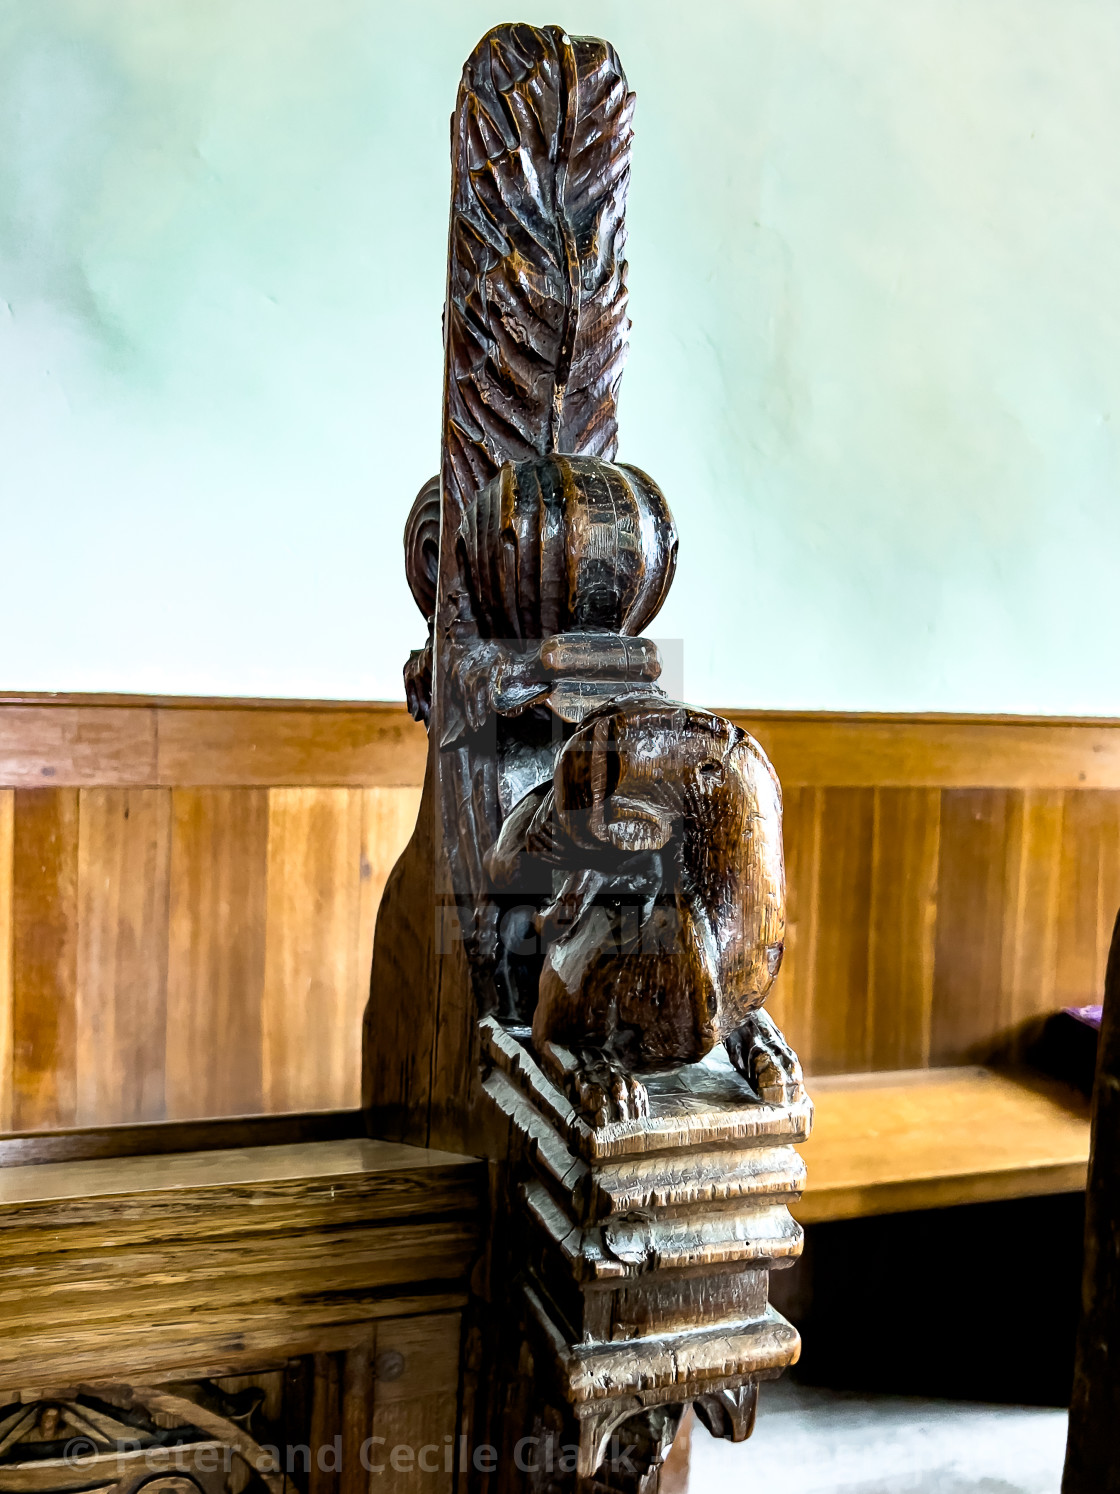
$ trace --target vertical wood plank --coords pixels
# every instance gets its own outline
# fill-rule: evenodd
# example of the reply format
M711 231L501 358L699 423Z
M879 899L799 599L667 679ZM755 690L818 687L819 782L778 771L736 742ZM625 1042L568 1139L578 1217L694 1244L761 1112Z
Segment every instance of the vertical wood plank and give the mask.
M454 1476L450 1469L457 1423L460 1325L459 1314L435 1314L417 1318L386 1320L378 1324L376 1342L373 1435L385 1439L372 1448L376 1456L370 1488L392 1490L392 1494L450 1494Z
M1096 947L1097 953L1095 989L1103 994L1105 986L1115 925L1120 908L1120 793L1115 790L1096 794L1100 804L1099 824L1100 828L1100 866Z
M75 1124L75 1004L77 937L78 790L70 788L16 790L13 815L12 978L13 1090L13 1127L19 1130L47 1129Z
M420 786L362 789L363 818L362 839L362 877L363 899L361 908L363 983L368 988L376 915L389 875L407 845L416 825L422 794Z
M1060 898L1057 985L1059 1004L1083 1005L1100 999L1097 981L1097 928L1099 893L1100 849L1095 818L1098 807L1096 795L1077 791L1066 794L1060 862Z
M262 1014L263 1108L273 1111L355 1107L360 1104L362 1016L368 994L376 912L386 880L414 825L419 789L275 789L270 791L265 972Z
M356 1105L360 1095L360 1028L366 990L360 967L363 854L363 803L360 789L273 789L269 796L265 970L262 1003L262 1102L265 1110L279 1111Z
M1101 1001L1111 928L1120 900L1120 794L1106 790L1072 790L1065 793L1061 859L1061 884L1055 1005L1082 1005Z
M934 1065L983 1061L990 1055L1002 997L1007 836L1011 794L1004 790L946 790L942 796L938 884L939 888L930 1059Z
M934 958L940 830L940 793L934 789L883 789L875 790L869 938L868 1018L863 1068L882 1070L927 1066L929 1060L934 981Z
M256 1113L261 1110L261 1009L264 977L268 828L268 791L257 789L173 789L166 1050L167 1116L174 1119Z
M168 790L91 788L80 791L78 870L77 1040L77 1123L93 1125L160 1120L165 1114L164 1080L171 798Z
M12 1129L13 1093L12 967L12 919L14 790L0 790L0 1130Z
M374 1410L374 1374L373 1357L376 1329L371 1327L367 1340L346 1351L343 1370L342 1406L342 1466L340 1494L369 1494L370 1476L365 1464L370 1461L367 1440L372 1434Z
M1037 1026L1033 1019L1054 1010L1063 818L1063 797L1060 791L1024 791L1010 795L1005 857L1005 901L1000 1004L989 1016L993 1047L1010 1057L1021 1058Z
M331 1450L336 1448L335 1437L341 1438L343 1423L343 1403L344 1355L337 1353L316 1353L313 1357L313 1383L310 1431L310 1454L307 1483L309 1494L341 1494L341 1470Z
M814 788L795 788L784 794L783 833L787 886L787 915L785 953L780 971L766 1007L800 1057L807 1071L812 1068L814 1058L813 1039L813 1010L817 900L821 841L821 817L822 791Z
M869 1010L868 1003L870 907L874 817L874 790L865 788L825 788L822 792L820 847L817 880L813 1010L812 1071L824 1074L862 1068L869 1045Z

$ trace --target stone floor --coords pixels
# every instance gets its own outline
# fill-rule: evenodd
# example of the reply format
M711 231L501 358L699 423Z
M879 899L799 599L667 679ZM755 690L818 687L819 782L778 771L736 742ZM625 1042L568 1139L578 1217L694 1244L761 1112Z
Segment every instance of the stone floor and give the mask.
M855 1395L799 1387L787 1381L762 1386L756 1430L748 1443L737 1446L713 1440L700 1426L694 1431L690 1494L724 1494L786 1488L805 1494L1059 1494L1066 1430L1066 1412L1059 1410Z

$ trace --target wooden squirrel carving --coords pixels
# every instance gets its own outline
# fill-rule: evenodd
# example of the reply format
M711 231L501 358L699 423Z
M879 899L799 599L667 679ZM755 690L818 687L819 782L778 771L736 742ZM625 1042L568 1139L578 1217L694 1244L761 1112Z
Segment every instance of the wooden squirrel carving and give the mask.
M730 722L667 699L656 684L662 666L656 646L642 635L667 596L676 565L677 536L667 501L645 472L616 463L618 388L627 349L625 222L633 100L612 47L553 28L508 26L484 37L465 67L453 129L454 172L448 282L443 471L419 493L405 529L406 567L414 596L429 622L429 644L411 656L404 673L410 707L434 732L444 836L480 1009L531 1029L537 1056L590 1114L618 1118L646 1113L641 1072L698 1061L720 1040L759 1094L789 1099L801 1092L797 1060L760 1008L780 963L785 928L780 788L760 747Z
M406 572L429 635L404 668L407 700L429 733L425 788L416 830L381 899L365 1028L364 1103L372 1134L486 1155L496 1164L492 1238L464 1360L462 1404L493 1428L509 1455L486 1494L538 1494L543 1476L516 1473L519 1441L562 1434L578 1452L567 1479L546 1478L548 1489L655 1494L660 1463L690 1403L716 1436L748 1437L759 1385L797 1358L798 1334L767 1302L768 1274L797 1257L802 1233L786 1206L799 1195L811 1110L796 1057L762 1007L782 959L786 915L780 785L760 746L736 725L662 691L660 651L647 633L670 590L677 559L677 532L667 499L647 472L617 460L617 398L629 335L624 247L633 99L613 47L554 28L506 25L487 34L467 61L452 122L453 180L446 309L442 467L415 500L405 531ZM636 1453L633 1468L612 1468L607 1450L616 1434Z

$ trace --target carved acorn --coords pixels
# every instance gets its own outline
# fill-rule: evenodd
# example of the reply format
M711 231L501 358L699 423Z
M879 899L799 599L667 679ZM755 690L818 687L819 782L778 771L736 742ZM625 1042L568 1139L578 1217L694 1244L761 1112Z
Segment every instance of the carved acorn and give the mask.
M634 467L591 458L555 455L504 465L497 477L478 492L466 508L455 542L459 566L482 637L529 642L568 632L614 632L637 636L658 613L672 582L677 556L677 534L665 496L646 474Z

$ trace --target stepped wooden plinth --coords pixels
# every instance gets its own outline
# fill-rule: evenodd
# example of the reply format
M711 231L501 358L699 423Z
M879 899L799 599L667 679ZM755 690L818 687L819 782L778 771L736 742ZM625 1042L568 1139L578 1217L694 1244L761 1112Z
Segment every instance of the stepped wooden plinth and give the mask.
M522 1371L551 1387L557 1436L578 1437L580 1475L592 1477L631 1417L661 1407L666 1446L689 1403L716 1434L740 1440L750 1434L759 1380L773 1377L799 1357L799 1335L767 1302L769 1271L792 1264L802 1249L802 1229L788 1211L804 1187L805 1167L795 1148L808 1137L813 1109L807 1097L789 1107L759 1102L720 1049L698 1065L648 1079L650 1117L595 1127L582 1117L538 1066L522 1033L487 1018L482 1024L482 1050L490 1068L482 1087L509 1125L515 1239L510 1258L524 1263L516 1291L533 1366Z

